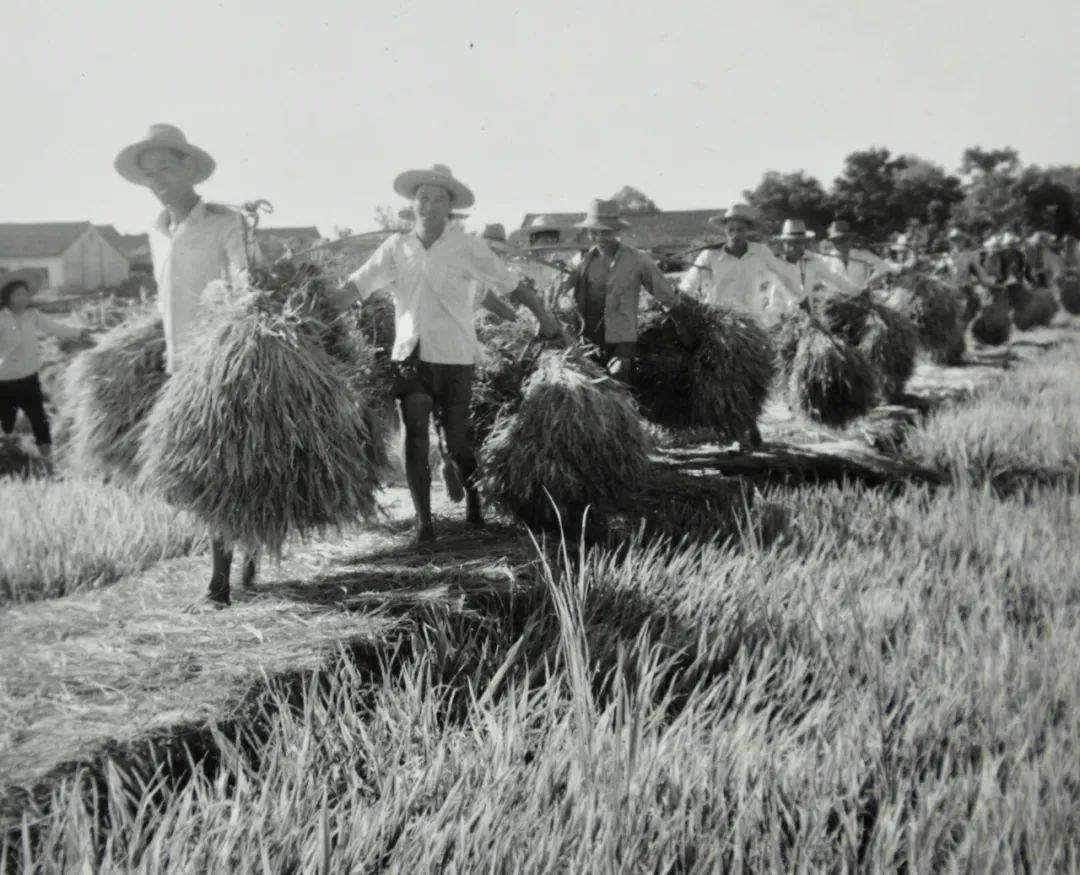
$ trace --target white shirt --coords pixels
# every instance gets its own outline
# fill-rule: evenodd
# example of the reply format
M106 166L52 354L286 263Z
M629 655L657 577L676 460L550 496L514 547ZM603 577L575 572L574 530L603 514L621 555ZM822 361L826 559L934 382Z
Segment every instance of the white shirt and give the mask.
M769 321L774 308L783 309L784 305L774 296L763 290L771 279L793 299L801 300L802 290L791 270L794 266L782 261L765 244L749 242L745 253L740 258L727 251L726 247L702 251L680 282L680 289L710 304L719 304L742 310L753 315L761 321Z
M826 268L838 276L843 276L853 285L856 290L862 289L872 277L880 273L889 271L890 267L886 262L871 252L854 248L850 250L846 261L835 251L821 253L821 257Z
M395 304L396 336L392 359L398 362L407 359L419 344L421 360L429 363L467 365L474 364L477 358L477 343L473 315L474 294L478 288L489 287L505 294L519 286L520 277L506 266L484 241L448 223L440 237L426 250L414 231L396 234L387 239L363 266L347 279L356 286L361 300L392 284Z
M218 205L209 205L200 200L182 222L174 226L166 209L151 227L150 242L158 293L157 304L163 318L166 343L166 366L170 373L175 372L191 339L191 330L200 312L204 291L210 282L221 279L235 280L249 265L245 243L243 221L239 213Z
M41 362L38 337L39 333L70 339L80 336L82 328L57 321L31 307L16 315L8 306L0 309L0 381L18 380L31 376L40 370Z

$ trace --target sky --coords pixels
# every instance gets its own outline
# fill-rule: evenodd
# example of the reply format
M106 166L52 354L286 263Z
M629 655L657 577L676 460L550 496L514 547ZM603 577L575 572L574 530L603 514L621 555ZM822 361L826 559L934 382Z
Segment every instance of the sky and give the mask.
M966 146L1016 147L1026 164L1080 164L1080 1L1064 0L1019 4L988 0L850 0L640 3L570 0L535 2L357 2L246 0L168 2L5 0L0 221L91 221L142 231L159 208L149 191L126 182L111 168L115 154L157 122L173 123L216 158L219 168L201 190L208 199L230 204L265 197L276 209L265 225L315 225L328 236L336 226L371 231L377 205L405 205L391 187L401 170L445 163L477 194L469 225L495 221L517 228L526 212L584 211L589 201L633 184L666 209L724 208L771 170L806 170L829 186L849 152L871 146L920 155L955 171Z

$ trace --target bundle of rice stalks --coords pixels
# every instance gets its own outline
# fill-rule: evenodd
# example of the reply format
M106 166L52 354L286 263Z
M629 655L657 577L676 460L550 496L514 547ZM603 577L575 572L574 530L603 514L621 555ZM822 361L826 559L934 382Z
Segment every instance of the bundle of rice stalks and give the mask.
M918 343L918 332L911 320L901 313L884 305L872 304L866 320L863 334L858 343L858 347L876 373L879 387L884 398L889 401L894 401L901 395L914 370Z
M164 368L165 341L161 317L154 313L143 313L111 330L99 339L96 346L78 355L65 372L64 405L71 422L68 452L73 463L81 470L124 480L134 479L138 473L137 452L147 417L167 380Z
M322 298L322 282L302 267L275 267L275 273L254 275L251 284L235 290L231 300L213 309L182 368L170 378L147 422L140 453L143 480L174 505L192 512L215 533L248 548L261 546L278 555L286 539L349 523L376 511L374 495L387 468L384 425L370 387L369 362L355 338L338 323L338 314Z
M497 322L484 319L477 324L477 334L484 351L476 367L470 412L473 440L478 446L484 443L503 409L518 402L524 384L536 362L541 346L535 339L535 329L525 321L511 322Z
M872 307L871 301L868 295L855 295L827 294L816 296L812 299L813 313L828 331L851 345L858 345L865 334Z
M1021 311L1026 308L1032 299L1032 290L1023 282L1017 279L1011 279L1005 283L1005 296L1009 306L1015 313Z
M622 512L635 530L643 526L646 539L664 537L675 544L723 541L738 535L742 526L748 523L750 510L754 500L754 491L744 479L731 477L699 475L651 464L629 504Z
M639 332L637 357L633 377L633 390L645 417L652 423L674 429L713 428L719 440L737 439L755 424L763 407L775 371L770 336L751 316L721 307L705 305L686 298L673 310L647 316Z
M626 506L646 473L650 444L627 389L575 352L544 352L523 388L520 402L515 411L503 410L482 449L482 487L489 497L523 523L538 529L558 530L560 523L569 535L578 534L587 508L592 519L602 525L613 511Z
M973 320L980 310L982 303L978 294L974 286L970 284L965 284L960 286L958 294L962 307L961 319L964 325L966 325Z
M867 413L875 403L876 385L874 371L861 350L811 326L799 344L791 368L788 386L789 403L812 418L830 426L841 426Z
M778 320L770 329L770 338L774 353L774 366L778 383L786 387L791 371L791 367L797 353L799 344L813 324L810 315L801 308L794 308L783 312Z
M1061 304L1067 312L1073 315L1080 315L1080 276L1070 271L1061 280L1059 284L1059 293Z
M940 364L956 364L962 362L965 346L960 303L952 289L931 277L921 275L913 278L908 287L896 288L886 303L910 319L918 331L920 343L934 361Z
M1029 300L1022 309L1014 313L1014 321L1019 330L1026 330L1038 326L1046 326L1050 324L1058 311L1058 303L1052 291L1045 288L1039 288L1032 291Z
M973 338L979 343L990 346L997 346L1007 342L1011 334L1012 320L1008 303L1001 297L997 297L983 307L972 323L971 328Z

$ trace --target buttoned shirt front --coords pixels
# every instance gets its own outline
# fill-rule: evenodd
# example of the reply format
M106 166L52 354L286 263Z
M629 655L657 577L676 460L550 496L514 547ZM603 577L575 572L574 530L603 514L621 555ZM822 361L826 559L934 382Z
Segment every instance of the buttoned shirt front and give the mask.
M41 362L38 333L69 339L79 337L82 331L80 327L64 324L31 307L17 314L8 307L0 308L0 381L16 380L31 376L40 370Z
M420 359L428 363L465 365L474 364L477 358L477 341L473 319L475 294L479 288L492 288L504 294L514 290L522 280L484 242L449 223L438 239L427 249L413 231L396 234L385 240L366 263L349 277L361 300L375 292L392 285L395 304L396 339L391 359L398 361L406 360L419 345Z
M240 213L218 205L210 205L200 200L184 220L174 225L167 210L160 215L152 227L150 236L151 250L158 290L157 304L163 319L166 343L166 367L171 374L176 371L192 338L192 330L203 307L203 293L209 283L222 279L235 280L249 265Z
M702 251L680 283L680 288L685 292L695 295L706 303L731 307L748 313L765 322L770 321L769 313L775 296L767 292L770 281L779 285L786 294L797 300L802 299L802 289L793 271L798 268L781 260L765 244L750 242L742 255L738 256L729 251L726 246Z
M671 283L656 264L646 253L625 244L620 243L613 256L607 256L601 248L595 246L578 255L570 263L570 273L564 280L565 287L573 287L578 312L587 320L602 316L603 342L610 344L636 342L640 296L642 287L664 304L673 304L678 297ZM598 340L600 325L586 325Z

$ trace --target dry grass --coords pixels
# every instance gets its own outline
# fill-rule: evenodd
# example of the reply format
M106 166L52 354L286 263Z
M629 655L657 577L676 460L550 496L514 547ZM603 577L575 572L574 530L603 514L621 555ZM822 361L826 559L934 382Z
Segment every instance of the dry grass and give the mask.
M126 489L89 480L41 480L29 478L0 478L0 604L36 601L96 588L161 561L201 549L203 530L192 519L168 507L159 500Z

